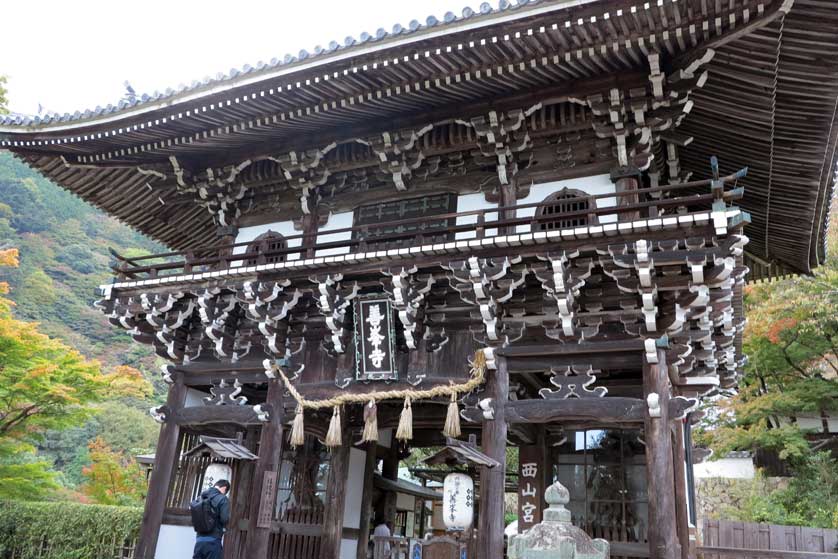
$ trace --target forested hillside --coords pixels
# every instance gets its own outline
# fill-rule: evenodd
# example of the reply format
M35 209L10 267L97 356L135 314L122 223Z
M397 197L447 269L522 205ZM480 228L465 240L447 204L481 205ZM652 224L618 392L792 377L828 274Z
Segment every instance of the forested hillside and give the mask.
M5 152L0 152L0 248L14 248L19 250L19 267L0 267L0 283L7 282L10 288L8 296L15 304L14 315L21 320L38 322L41 332L60 339L86 356L101 362L103 372L112 371L123 364L138 368L155 386L155 395L126 397L97 405L98 414L81 427L49 432L38 445L39 457L48 459L62 475L58 478L69 488L75 488L83 482L82 470L90 465L89 446L94 440L120 452L119 460L125 460L135 452L143 452L153 449L158 427L146 413L152 399L159 399L161 393L154 356L148 349L133 342L125 333L110 326L102 313L92 307L96 286L111 281L109 247L126 254L159 250L159 246L46 180Z

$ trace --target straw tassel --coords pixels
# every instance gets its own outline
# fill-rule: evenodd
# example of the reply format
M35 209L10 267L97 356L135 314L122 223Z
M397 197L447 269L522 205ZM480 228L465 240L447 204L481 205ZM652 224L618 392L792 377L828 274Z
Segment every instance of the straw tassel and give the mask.
M340 447L342 444L341 423L340 407L336 405L333 409L333 415L331 419L326 437L325 443L327 447L332 448Z
M447 414L443 432L446 437L457 438L461 436L461 430L459 410L456 392L452 392L450 402L448 406Z
M369 403L364 408L364 415L363 413L365 424L362 439L363 442L373 442L377 443L379 439L377 416L377 407L374 399L370 399Z
M406 397L403 409L400 418L396 434L397 440L406 441L413 439L413 422L411 402L411 397Z
M304 410L302 404L298 403L296 409L295 417L292 424L290 443L292 447L302 446L304 443L305 432L304 431Z

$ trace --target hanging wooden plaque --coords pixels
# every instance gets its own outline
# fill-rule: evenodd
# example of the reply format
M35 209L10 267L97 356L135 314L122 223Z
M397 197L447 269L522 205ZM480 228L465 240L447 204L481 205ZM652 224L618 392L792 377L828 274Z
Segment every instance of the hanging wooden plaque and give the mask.
M271 528L273 518L273 514L276 496L276 481L277 475L275 471L265 471L262 484L262 489L260 499L260 504L257 519L257 528Z
M385 298L361 298L354 301L355 330L356 368L356 379L361 380L397 380L397 373L394 356L395 346L395 338L393 312L390 300Z

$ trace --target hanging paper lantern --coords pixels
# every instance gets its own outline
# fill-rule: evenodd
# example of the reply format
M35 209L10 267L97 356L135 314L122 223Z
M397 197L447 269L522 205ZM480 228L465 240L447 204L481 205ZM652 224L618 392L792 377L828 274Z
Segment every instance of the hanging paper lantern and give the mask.
M472 479L467 475L460 473L451 473L445 477L443 489L443 520L446 527L449 531L464 531L472 526L474 513L474 484Z
M210 463L207 467L204 473L202 491L213 486L218 481L223 479L229 481L232 476L232 468L229 464L219 463Z

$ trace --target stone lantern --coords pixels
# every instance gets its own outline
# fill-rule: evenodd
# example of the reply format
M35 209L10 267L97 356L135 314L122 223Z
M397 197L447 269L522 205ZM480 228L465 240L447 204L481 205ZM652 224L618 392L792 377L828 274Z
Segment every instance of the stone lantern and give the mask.
M511 538L509 544L508 555L510 559L607 559L609 555L609 543L602 539L592 539L583 530L571 524L571 513L565 506L569 501L569 492L561 483L555 482L545 491L545 497L548 507L543 514L543 521L525 532Z

